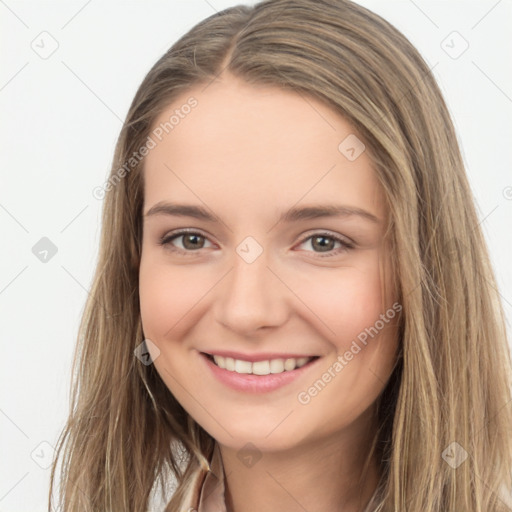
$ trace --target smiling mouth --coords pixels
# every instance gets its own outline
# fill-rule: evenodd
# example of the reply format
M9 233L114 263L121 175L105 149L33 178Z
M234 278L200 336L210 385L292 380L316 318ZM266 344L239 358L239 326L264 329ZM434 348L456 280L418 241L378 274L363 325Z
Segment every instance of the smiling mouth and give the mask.
M232 372L242 374L265 375L274 374L278 374L292 371L307 365L319 358L319 356L295 358L284 359L280 358L252 362L244 360L210 354L202 352L201 354L206 357L219 368Z

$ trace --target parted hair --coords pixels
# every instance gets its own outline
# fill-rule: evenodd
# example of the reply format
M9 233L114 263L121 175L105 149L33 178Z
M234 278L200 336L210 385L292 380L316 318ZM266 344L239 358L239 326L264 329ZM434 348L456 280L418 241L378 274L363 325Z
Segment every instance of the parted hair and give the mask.
M405 36L383 18L349 0L265 0L251 6L240 5L223 10L196 24L157 61L140 84L122 127L112 163L111 178L145 142L156 119L175 98L195 85L207 84L225 72L252 84L280 87L323 101L348 121L361 136L388 204L390 217L389 237L395 280L403 309L399 332L400 351L392 376L378 399L378 430L373 447L380 466L382 488L375 512L508 512L504 491L512 490L511 397L511 362L502 304L451 117L429 66ZM167 486L171 475L176 485L165 511L181 512L194 475L205 470L216 442L187 413L164 384L153 365L142 365L133 352L145 337L141 327L138 282L142 237L143 178L144 158L105 192L100 244L94 277L80 324L74 360L69 417L59 439L52 469L48 511L52 506L56 475L60 475L58 501L65 512L147 511L156 485ZM447 462L454 451L467 457L457 468Z

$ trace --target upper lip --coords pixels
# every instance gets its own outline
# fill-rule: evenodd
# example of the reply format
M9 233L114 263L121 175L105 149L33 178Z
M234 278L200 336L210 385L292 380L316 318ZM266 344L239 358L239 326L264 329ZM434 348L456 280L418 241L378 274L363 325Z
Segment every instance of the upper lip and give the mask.
M268 352L253 354L246 354L238 352L232 351L214 350L216 351L205 351L206 354L211 355L215 355L225 357L230 357L234 359L243 360L251 362L264 361L262 360L280 359L301 358L305 357L309 358L313 357L317 357L317 355L306 354L292 353L287 354L277 353L272 353Z

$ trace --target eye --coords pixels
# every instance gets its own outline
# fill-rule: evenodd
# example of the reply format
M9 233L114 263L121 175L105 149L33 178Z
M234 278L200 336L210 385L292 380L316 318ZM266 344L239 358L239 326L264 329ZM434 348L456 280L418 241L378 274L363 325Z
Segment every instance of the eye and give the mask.
M159 242L159 244L169 249L169 250L179 252L183 254L190 255L190 253L198 250L204 248L204 242L208 239L199 232L188 230L181 230L177 232L167 236L162 237ZM172 242L179 239L182 239L182 247L176 247Z
M182 230L165 236L160 239L159 244L174 252L178 252L187 256L200 249L204 248L204 242L208 240L207 237L196 231L190 230ZM299 245L302 245L309 241L313 249L318 249L312 252L327 253L321 257L325 257L334 256L354 248L354 244L339 236L324 232L318 232L303 238ZM175 246L173 242L182 238L182 247ZM335 243L341 244L337 250L333 251Z
M354 248L354 244L345 239L327 232L320 232L309 236L303 239L300 243L301 246L310 240L310 247L317 248L320 250L312 252L329 253L319 257L327 257L334 256ZM341 246L338 250L332 251L335 243L339 243Z

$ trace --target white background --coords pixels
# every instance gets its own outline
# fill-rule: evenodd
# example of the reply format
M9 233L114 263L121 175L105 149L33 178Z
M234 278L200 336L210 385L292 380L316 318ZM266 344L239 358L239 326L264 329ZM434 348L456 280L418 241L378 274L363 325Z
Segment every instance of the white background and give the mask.
M0 223L3 249L0 253L1 368L0 423L1 441L0 512L45 511L50 470L39 466L47 464L67 415L71 361L79 322L88 293L98 248L102 202L92 197L92 190L107 178L118 133L138 85L156 60L182 35L202 19L223 8L241 3L227 0L103 1L28 2L0 0L1 67L0 71L1 153ZM407 36L421 52L439 82L454 119L484 232L489 245L508 322L512 319L512 273L509 261L512 250L512 187L512 46L511 42L512 8L511 0L453 1L400 1L366 0L358 2L386 18ZM450 58L440 43L455 30L469 43L469 48L457 59ZM48 237L59 250L47 263L42 263L31 250L42 237ZM56 40L59 48L45 60L30 47L41 43L45 30Z

